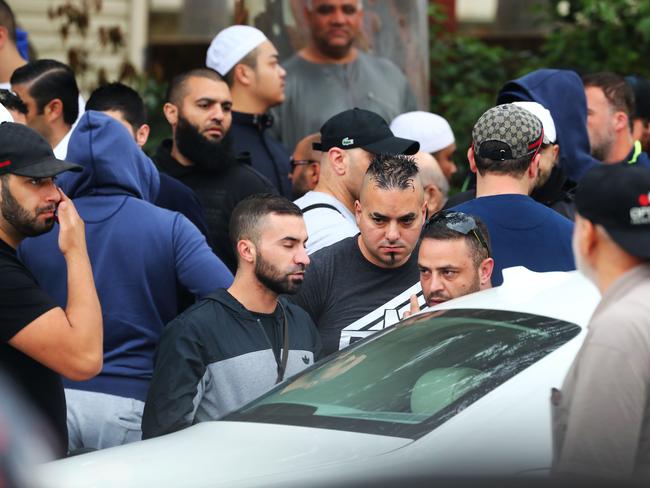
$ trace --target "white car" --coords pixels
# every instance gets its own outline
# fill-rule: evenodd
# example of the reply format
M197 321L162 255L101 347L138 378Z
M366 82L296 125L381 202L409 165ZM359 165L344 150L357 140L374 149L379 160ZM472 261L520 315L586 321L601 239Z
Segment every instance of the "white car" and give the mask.
M359 342L281 384L272 391L220 421L202 423L173 434L41 465L35 471L39 487L149 487L337 486L403 476L508 475L547 474L551 461L550 387L560 385L585 335L585 327L600 297L596 288L578 273L534 273L519 267L505 271L505 285L443 303Z

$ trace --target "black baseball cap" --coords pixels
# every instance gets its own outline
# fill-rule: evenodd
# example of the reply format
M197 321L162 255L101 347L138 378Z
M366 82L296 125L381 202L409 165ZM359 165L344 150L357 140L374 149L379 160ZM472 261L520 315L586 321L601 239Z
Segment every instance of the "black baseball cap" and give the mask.
M54 155L51 147L47 141L35 131L24 125L11 122L0 123L0 175L9 173L32 178L45 178L52 177L64 171L82 171L82 166L57 159Z
M644 259L650 259L650 169L636 165L632 166L623 163L611 165L602 164L591 169L583 178L578 185L575 196L576 209L579 215L595 223L603 226L615 242L629 254Z
M313 149L325 152L335 146L344 149L361 148L371 153L376 154L384 153L389 154L402 154L411 155L416 153L419 149L419 143L413 140L396 137L384 119L376 113L363 109L355 108L335 115L325 122L321 128L321 143L313 143Z

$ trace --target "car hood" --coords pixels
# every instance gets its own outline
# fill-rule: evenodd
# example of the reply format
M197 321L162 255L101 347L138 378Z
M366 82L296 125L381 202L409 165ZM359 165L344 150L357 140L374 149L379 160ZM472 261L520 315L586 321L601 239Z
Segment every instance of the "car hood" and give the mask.
M144 441L72 457L39 466L35 471L37 486L48 487L140 487L144 486L171 487L257 486L267 485L272 478L285 485L280 479L291 473L369 458L397 449L413 442L409 439L304 427L243 422L218 421L202 423L176 433Z

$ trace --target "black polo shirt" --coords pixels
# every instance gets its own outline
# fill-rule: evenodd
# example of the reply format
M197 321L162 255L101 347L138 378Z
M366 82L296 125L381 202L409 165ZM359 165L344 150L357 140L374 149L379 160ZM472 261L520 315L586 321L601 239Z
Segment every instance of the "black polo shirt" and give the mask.
M66 405L61 378L58 374L9 345L8 341L26 326L43 314L58 306L39 286L35 278L19 260L14 249L0 239L0 366L24 393L29 400L52 426L61 443L63 453L67 448L68 439L66 423Z

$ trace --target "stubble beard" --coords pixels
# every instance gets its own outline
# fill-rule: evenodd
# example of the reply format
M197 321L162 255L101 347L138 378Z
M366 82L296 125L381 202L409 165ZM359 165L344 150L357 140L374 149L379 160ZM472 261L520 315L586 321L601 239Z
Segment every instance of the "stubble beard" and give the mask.
M11 193L7 185L3 184L1 193L2 197L2 201L0 205L0 210L4 219L23 237L34 237L49 232L52 228L54 224L54 218L45 219L43 223L38 223L38 216L42 213L50 212L56 209L56 205L52 205L37 208L33 217L30 214L25 208L21 206Z
M268 261L260 254L258 254L254 272L256 277L260 283L273 292L278 295L286 294L293 295L297 293L304 279L291 279L288 275L292 273L284 273ZM306 266L297 264L297 268L292 272L304 271Z

